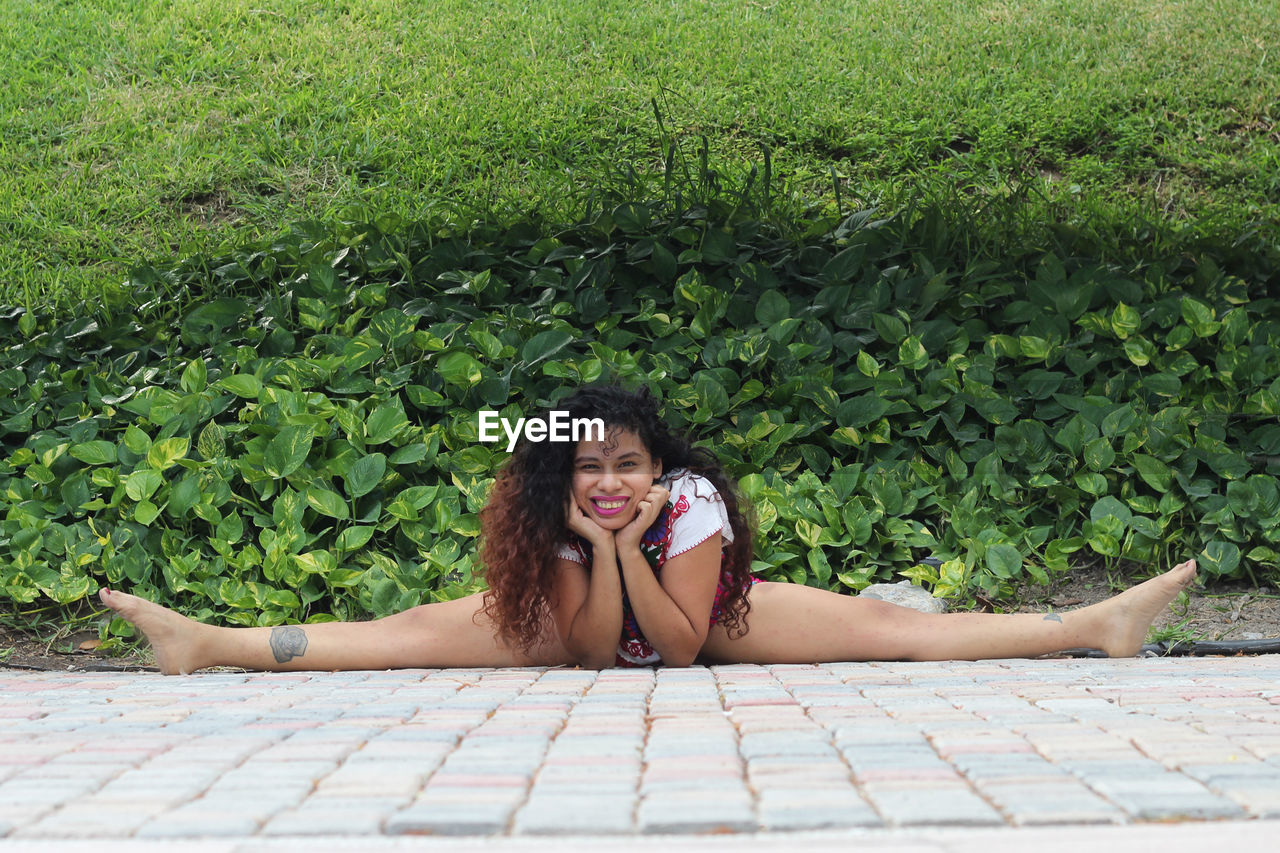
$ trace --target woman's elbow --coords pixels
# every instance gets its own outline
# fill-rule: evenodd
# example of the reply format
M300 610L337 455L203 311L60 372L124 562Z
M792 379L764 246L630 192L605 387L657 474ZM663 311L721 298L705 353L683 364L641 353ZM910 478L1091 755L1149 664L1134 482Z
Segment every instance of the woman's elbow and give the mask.
M612 646L607 649L579 648L570 650L573 658L580 668L592 670L601 670L613 667L617 661L616 647Z
M605 656L601 655L594 655L590 656L580 656L578 660L578 664L581 668L591 670L601 670L613 667L616 662L616 657Z
M662 656L662 665L665 667L684 668L691 666L695 663L701 648L701 642L696 647L692 647L685 649L668 649Z

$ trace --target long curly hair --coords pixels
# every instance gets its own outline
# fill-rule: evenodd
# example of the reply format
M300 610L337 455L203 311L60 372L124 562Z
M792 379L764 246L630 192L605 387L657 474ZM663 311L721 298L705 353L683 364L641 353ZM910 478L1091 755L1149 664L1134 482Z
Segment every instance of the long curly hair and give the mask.
M506 642L526 652L545 635L551 619L551 595L558 549L569 537L565 507L571 490L576 445L572 442L530 442L523 437L498 475L486 506L480 513L482 525L480 555L488 585L484 608ZM733 590L719 621L732 633L746 634L753 534L734 484L724 472L715 455L705 448L694 447L686 436L673 431L659 416L659 402L645 387L632 393L614 385L582 387L551 409L568 412L570 418L600 418L607 429L620 428L635 432L652 458L660 460L665 473L681 467L707 478L715 485L726 508L734 538L726 544L721 580Z

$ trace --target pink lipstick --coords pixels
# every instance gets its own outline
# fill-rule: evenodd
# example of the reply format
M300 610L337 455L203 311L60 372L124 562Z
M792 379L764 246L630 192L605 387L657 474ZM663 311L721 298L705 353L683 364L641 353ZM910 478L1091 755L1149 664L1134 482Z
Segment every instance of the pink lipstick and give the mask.
M591 500L597 514L602 517L609 517L618 515L624 511L630 499L623 497L592 497Z

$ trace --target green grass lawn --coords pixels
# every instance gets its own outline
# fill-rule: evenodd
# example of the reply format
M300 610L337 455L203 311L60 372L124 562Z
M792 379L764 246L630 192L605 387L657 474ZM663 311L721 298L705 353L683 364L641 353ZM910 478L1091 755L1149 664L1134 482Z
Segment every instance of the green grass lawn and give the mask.
M593 188L625 164L659 172L662 140L651 102L660 101L668 132L708 136L717 163L748 165L769 145L776 173L793 191L829 196L834 174L850 201L895 203L921 184L992 194L1029 179L1060 214L1085 211L1115 220L1141 216L1276 225L1280 206L1280 1L1241 0L906 3L901 0L669 0L665 2L538 0L407 4L388 0L195 0L151 3L0 0L0 69L0 303L68 303L97 296L135 264L271 234L298 220L333 217L351 205L413 218L444 210L461 214L527 212L570 218Z

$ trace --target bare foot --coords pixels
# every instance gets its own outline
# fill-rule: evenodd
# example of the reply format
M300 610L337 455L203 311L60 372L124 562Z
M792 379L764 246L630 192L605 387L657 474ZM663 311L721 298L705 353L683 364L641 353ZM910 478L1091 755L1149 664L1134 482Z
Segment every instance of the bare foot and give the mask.
M1098 648L1107 652L1110 657L1132 657L1140 651L1150 626L1181 591L1196 579L1196 562L1190 559L1161 575L1148 580L1088 609L1096 611L1100 626Z
M198 662L199 651L198 638L201 631L206 627L176 612L133 595L103 588L99 593L101 602L141 630L153 649L158 667L166 675L187 674L204 665Z

